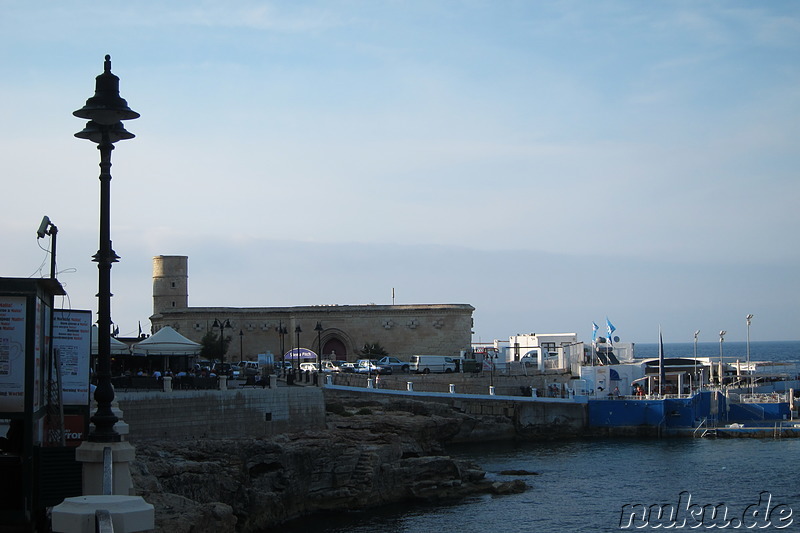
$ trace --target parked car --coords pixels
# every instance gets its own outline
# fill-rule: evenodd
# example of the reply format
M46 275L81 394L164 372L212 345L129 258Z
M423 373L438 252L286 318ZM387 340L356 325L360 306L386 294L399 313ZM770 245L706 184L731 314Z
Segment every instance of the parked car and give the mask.
M392 367L388 366L379 365L377 359L359 359L355 365L355 372L358 373L385 374L392 374Z
M199 372L203 371L210 372L212 368L213 363L209 361L199 361L199 362L195 364L193 368L194 372Z
M255 361L239 361L239 376L241 377L254 376L260 374L260 367L259 362Z
M335 360L326 360L322 362L322 372L344 372L348 371L344 365L349 364L345 361ZM354 371L352 365L349 369L350 372Z
M300 364L300 370L303 371L311 371L315 372L320 370L316 362L304 362Z
M210 371L214 373L219 376L228 376L231 374L232 366L230 363L225 363L215 362L211 367Z
M230 363L230 369L228 375L231 379L236 379L240 377L244 377L241 371L240 362L239 360L238 362L234 362Z
M390 367L393 372L399 372L408 373L410 368L409 363L400 360L396 357L390 356L385 356L377 361L378 366Z

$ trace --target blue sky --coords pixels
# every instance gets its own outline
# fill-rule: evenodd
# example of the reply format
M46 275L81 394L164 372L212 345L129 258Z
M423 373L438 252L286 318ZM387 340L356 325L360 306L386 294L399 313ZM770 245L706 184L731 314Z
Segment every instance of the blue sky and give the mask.
M124 334L150 328L152 256L189 255L190 306L247 306L390 303L393 288L397 303L469 303L475 306L475 340L484 342L518 333L575 332L589 340L592 320L602 325L608 315L622 341L655 342L661 325L666 341L714 340L723 328L731 341L746 338L745 315L753 312L752 340L800 340L800 179L800 5L794 2L470 1L186 2L25 3L0 0L0 171L4 184L2 276L47 275L46 240L36 241L35 230L46 213L58 227L58 268L73 308L95 310L99 158L93 144L72 137L84 124L70 114L91 96L106 52L121 83L121 94L142 117L125 125L137 138L118 143L112 158L112 240L121 261L112 268L113 318Z

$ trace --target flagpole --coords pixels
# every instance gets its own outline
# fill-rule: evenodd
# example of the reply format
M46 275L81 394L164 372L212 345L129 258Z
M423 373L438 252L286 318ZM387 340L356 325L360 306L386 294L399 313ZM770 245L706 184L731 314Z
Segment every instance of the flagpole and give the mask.
M662 335L661 326L659 326L659 396L662 397L663 395L663 383L665 378L664 365L663 340Z

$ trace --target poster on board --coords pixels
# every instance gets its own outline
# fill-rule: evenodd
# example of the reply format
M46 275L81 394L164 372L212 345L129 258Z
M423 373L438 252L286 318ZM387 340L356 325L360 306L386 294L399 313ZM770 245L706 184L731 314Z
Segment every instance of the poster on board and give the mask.
M71 310L55 310L53 316L53 345L58 354L61 373L62 402L63 406L87 406L89 402L89 375L91 348L91 311Z
M2 296L0 300L0 412L24 412L25 384L26 323L26 297Z

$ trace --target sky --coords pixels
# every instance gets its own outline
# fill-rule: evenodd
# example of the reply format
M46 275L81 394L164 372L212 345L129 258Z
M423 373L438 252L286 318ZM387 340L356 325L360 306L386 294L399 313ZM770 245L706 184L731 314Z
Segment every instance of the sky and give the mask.
M126 1L41 3L0 0L0 174L3 184L1 277L48 277L50 237L35 238L44 214L57 226L57 274L68 293L56 306L96 310L99 197L97 145L73 136L85 123L72 115L91 95L108 53L123 97L141 117L124 124L137 138L118 142L112 155L111 238L121 260L112 267L112 318L123 336L150 329L153 256L189 256L189 306L256 307L320 305L463 303L474 305L474 342L489 342L516 334L574 332L589 341L594 321L604 330L608 318L622 342L657 343L659 328L666 342L715 341L721 329L731 341L746 339L746 314L753 314L751 341L800 340L800 3L789 1L356 1Z

